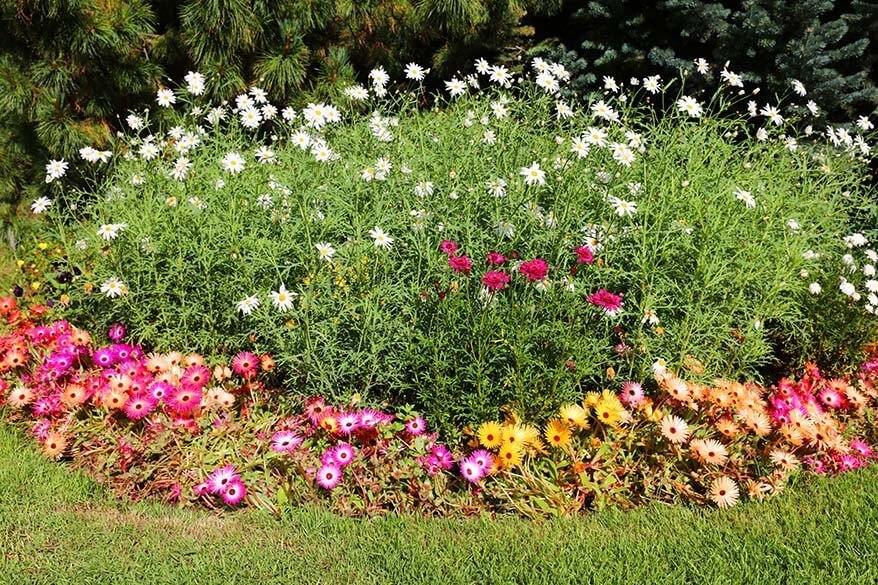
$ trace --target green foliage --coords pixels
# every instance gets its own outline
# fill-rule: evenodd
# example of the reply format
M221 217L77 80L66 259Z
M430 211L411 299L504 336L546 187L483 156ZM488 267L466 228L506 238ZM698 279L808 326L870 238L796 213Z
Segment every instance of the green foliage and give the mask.
M276 120L264 136L233 123L206 130L201 145L186 155L193 166L183 182L168 175L177 154L161 133L132 135L109 180L91 192L65 195L77 205L74 215L60 203L52 207L71 264L83 272L71 292L71 316L84 326L99 328L123 320L138 339L160 350L185 347L208 354L234 352L251 344L274 354L292 390L343 399L356 391L375 401L410 400L444 430L489 417L501 406L516 402L527 415L538 416L604 382L607 368L632 379L649 379L653 362L663 358L673 370L701 361L705 376L755 376L784 357L790 362L814 358L835 369L852 364L876 321L850 300L815 300L807 285L816 280L835 299L851 214L865 196L861 160L812 143L791 152L778 137L764 142L748 136L745 120L710 117L688 120L682 113L656 119L649 105L620 104L622 125L607 127L609 143L634 139L623 132L629 128L646 148L629 167L614 161L611 149L595 147L584 159L571 159L571 141L594 123L582 116L558 121L553 101L528 86L523 91L490 89L486 97L463 98L442 111L414 111L411 93L398 94L399 104L370 104L400 118L392 142L378 142L355 101L344 107L345 125L331 125L309 138L324 141L340 158L326 164L287 139L300 123ZM480 285L488 252L501 252L509 258L502 268L512 279L508 289L486 298ZM526 281L513 263L538 257L549 262L552 286L544 291ZM586 298L601 287L624 295L624 316L610 320ZM438 244L453 239L474 262L472 274L454 274ZM545 187L526 186L518 171L537 161L548 174ZM283 284L298 295L290 312L276 311L269 295ZM111 277L121 278L131 292L119 299L106 299L97 289ZM230 151L244 154L245 171L230 175L219 161ZM383 156L394 166L384 181L361 178ZM590 241L599 262L577 266L574 248ZM376 248L369 233L376 225L396 239L390 250ZM235 305L255 293L262 304L251 316L240 315ZM147 139L165 151L148 162L135 155ZM636 202L637 213L630 216L613 211L612 198ZM505 197L494 197L484 185L499 177L508 184ZM260 165L252 154L259 144L273 149L273 162ZM330 263L321 259L315 246L326 241L338 251ZM116 239L102 241L99 227L124 223ZM492 100L506 100L507 116L492 120ZM186 114L167 122L192 129L200 121ZM754 194L754 210L735 197L741 189ZM648 310L658 314L660 326L643 319ZM497 145L484 142L485 129L495 132ZM497 231L502 221L516 226L510 234ZM713 96L721 111L725 97ZM792 357L780 350L795 345Z
M749 0L745 2L721 2L668 0L652 3L642 3L631 0L601 0L583 4L571 3L552 21L537 26L549 38L533 51L564 62L574 75L570 87L578 91L589 90L606 74L624 82L633 75L641 77L658 73L673 77L681 70L694 73L693 60L700 57L717 64L726 63L747 82L760 86L765 97L790 95L790 79L799 79L808 90L808 99L813 99L831 119L849 119L853 113L871 113L878 105L878 95L872 70L876 21L876 3L866 1L849 3L830 0ZM551 26L556 22L563 22L563 28Z

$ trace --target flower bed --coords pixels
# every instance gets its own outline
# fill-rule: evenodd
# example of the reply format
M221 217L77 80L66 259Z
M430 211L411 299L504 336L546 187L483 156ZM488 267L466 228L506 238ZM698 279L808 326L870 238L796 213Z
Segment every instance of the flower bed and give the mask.
M708 503L727 508L743 497L760 499L781 491L790 476L800 472L831 474L852 470L873 462L878 401L878 357L873 355L852 378L826 379L815 366L807 368L800 380L785 379L771 387L718 380L709 386L689 382L657 366L653 392L632 380L601 392L588 392L581 403L566 404L543 426L526 423L510 410L503 422L487 422L464 432L469 441L448 448L430 430L428 421L406 409L388 410L362 407L355 398L348 404L330 404L318 396L297 405L272 384L273 358L242 351L227 362L208 363L200 354L150 353L126 341L124 326L110 327L107 343L63 320L50 320L51 310L39 304L20 310L14 298L0 298L0 313L9 324L0 342L0 408L5 420L28 428L49 458L68 459L122 496L137 498L152 496L213 507L253 505L276 511L286 505L320 503L344 514L363 515L410 511L426 514L464 514L514 511L531 516L566 514L608 507L627 507L652 501Z

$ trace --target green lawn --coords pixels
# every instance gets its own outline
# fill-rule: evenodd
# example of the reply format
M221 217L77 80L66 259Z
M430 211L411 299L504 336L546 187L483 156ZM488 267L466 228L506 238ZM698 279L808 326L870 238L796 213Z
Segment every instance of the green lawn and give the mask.
M744 505L727 512L664 507L537 523L512 518L464 521L393 518L359 521L308 510L296 511L279 520L254 511L219 516L200 511L169 509L157 504L123 504L112 501L89 478L43 459L16 433L0 426L0 583L223 583L344 583L542 583L557 585L570 583L769 584L878 583L878 470L872 469L835 479L814 481L765 504Z

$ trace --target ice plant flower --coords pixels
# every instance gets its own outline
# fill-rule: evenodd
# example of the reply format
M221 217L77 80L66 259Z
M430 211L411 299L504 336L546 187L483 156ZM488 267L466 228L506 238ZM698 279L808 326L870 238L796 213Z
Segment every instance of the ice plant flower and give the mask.
M277 453L289 453L291 452L302 443L302 437L293 431L279 431L272 436L271 443L271 450Z
M418 416L406 420L405 424L405 428L408 433L413 436L418 436L425 432L426 428L426 423L422 417Z
M209 492L215 494L220 494L224 493L227 487L231 482L240 480L236 470L234 466L225 466L216 469L208 476L207 485Z
M244 499L246 495L246 488L243 482L240 478L236 478L228 483L221 495L223 501L230 506L235 506L241 503Z
M737 502L739 498L739 489L736 483L730 478L726 476L720 476L711 483L709 491L709 498L720 508L728 508L734 506Z
M341 468L333 464L325 464L319 468L316 475L318 485L327 490L331 490L335 488L341 480L342 474Z
M681 444L686 442L689 436L690 432L688 425L682 418L674 415L666 415L661 421L660 426L662 435L670 442L676 444Z

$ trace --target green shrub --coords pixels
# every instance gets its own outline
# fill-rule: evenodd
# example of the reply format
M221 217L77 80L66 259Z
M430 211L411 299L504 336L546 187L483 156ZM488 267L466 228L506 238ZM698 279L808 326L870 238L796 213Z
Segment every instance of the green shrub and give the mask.
M306 127L302 111L294 121L278 117L250 131L228 110L226 123L207 123L208 108L178 91L179 115L161 111L167 122L145 120L146 129L128 133L108 180L86 193L65 192L50 209L70 263L83 272L70 290L69 317L89 328L124 321L137 339L158 350L182 347L209 354L255 346L274 355L292 392L344 398L356 392L369 401L412 401L443 428L490 417L504 404L516 403L523 413L539 415L612 377L645 378L654 367L689 368L694 375L753 376L782 356L794 361L832 356L839 368L875 331L863 275L844 272L861 294L858 303L839 293L839 277L850 215L864 198L865 166L854 146L835 148L821 140L793 145L794 124L771 127L765 141L749 136L746 122L708 112L697 118L676 111L657 118L649 101L677 99L673 88L652 97L639 87L564 119L556 115L556 101L534 85L525 82L510 89L493 86L427 112L416 109L417 91L343 104L342 123L329 122L320 130ZM486 295L481 283L490 251L508 258L497 269L511 277L505 289ZM454 240L472 263L471 274L455 273L440 243ZM589 296L602 289L623 295L620 315L610 316ZM594 145L582 159L571 149L576 138L597 130L606 133L606 146ZM519 264L536 257L549 263L548 280L528 282ZM274 308L270 294L284 284L296 297L287 313ZM520 171L536 162L545 173L545 185L527 185ZM99 290L115 276L128 293L112 299ZM221 163L231 152L242 155L244 171L232 174ZM595 120L592 113L607 105L618 113L618 121ZM373 227L394 238L388 250L374 244ZM596 261L579 264L575 248L588 244ZM726 109L726 88L709 99L715 113ZM187 131L199 136L199 144L180 155ZM248 314L239 303L253 294L261 303ZM505 180L503 196L491 194L487 182ZM324 242L335 248L330 263L316 249ZM158 156L144 161L144 144L154 144ZM309 149L297 146L295 136L318 142ZM381 180L377 158L393 165ZM188 168L182 181L172 177L174 166ZM843 338L820 335L825 330L848 332ZM808 291L812 281L822 284L819 296ZM857 257L857 270L870 260Z

